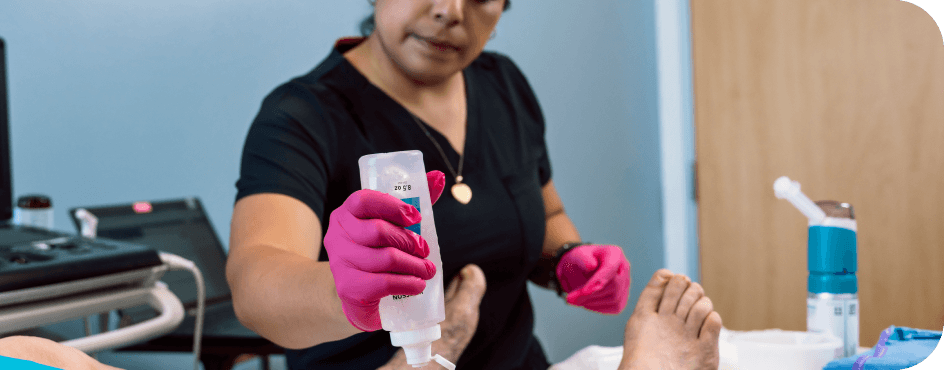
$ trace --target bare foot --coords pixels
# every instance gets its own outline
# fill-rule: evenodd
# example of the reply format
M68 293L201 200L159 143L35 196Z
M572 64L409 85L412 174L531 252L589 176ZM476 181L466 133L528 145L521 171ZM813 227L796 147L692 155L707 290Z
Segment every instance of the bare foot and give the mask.
M433 343L433 351L437 350L437 344L440 350L439 354L451 362L455 363L468 345L475 333L479 322L479 308L486 289L486 280L484 272L476 265L469 264L453 279L445 290L444 295L446 319L441 325L442 335L441 339Z
M641 294L636 307L626 326L624 344L624 354L619 370L633 370L666 369L678 370L719 369L719 353L718 340L722 323L720 315L713 311L712 303L699 284L693 282L686 276L663 269L656 272Z
M477 328L479 320L479 309L481 301L486 289L486 282L484 273L477 265L471 264L465 267L449 284L444 293L446 320L441 323L442 338L432 343L432 354L438 354L453 363L457 361L471 340ZM378 370L416 370L412 366L407 364L403 349L397 351L393 358ZM442 369L441 365L431 362L430 364L418 369Z

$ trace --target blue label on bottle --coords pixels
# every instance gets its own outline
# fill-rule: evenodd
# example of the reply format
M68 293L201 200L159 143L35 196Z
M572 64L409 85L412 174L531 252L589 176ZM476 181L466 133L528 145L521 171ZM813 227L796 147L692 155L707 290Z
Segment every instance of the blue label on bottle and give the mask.
M414 206L420 212L420 197L413 197L411 198L400 199L408 204ZM421 234L421 222L416 223L416 224L406 227L406 229L412 231L417 234Z
M811 226L808 230L808 270L812 272L833 273L855 273L857 269L857 243L856 232L844 228L825 226Z

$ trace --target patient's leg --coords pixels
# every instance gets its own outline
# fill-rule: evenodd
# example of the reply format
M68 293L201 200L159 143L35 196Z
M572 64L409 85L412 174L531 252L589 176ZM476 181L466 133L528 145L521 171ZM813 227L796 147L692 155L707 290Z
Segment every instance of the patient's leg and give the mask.
M624 355L619 370L675 369L717 369L719 365L718 339L722 323L719 313L713 311L712 304L699 284L691 282L689 278L680 274L676 275L665 269L656 272L641 294L636 307L625 328Z

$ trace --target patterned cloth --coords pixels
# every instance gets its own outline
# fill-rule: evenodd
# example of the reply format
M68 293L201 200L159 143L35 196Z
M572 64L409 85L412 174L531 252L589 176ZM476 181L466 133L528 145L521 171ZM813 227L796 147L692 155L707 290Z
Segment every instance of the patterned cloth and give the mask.
M826 365L825 370L848 370L853 369L860 370L898 370L914 366L925 360L935 349L942 336L942 332L893 326L883 332L881 336L889 339L884 343L879 343L869 352L833 361ZM871 357L857 363L860 357L870 356Z

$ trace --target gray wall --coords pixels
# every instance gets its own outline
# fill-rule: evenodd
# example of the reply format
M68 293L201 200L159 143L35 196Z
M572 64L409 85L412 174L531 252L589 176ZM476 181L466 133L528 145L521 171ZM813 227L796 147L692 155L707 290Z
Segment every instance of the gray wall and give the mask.
M65 213L70 207L196 195L203 200L220 235L227 239L242 141L264 95L286 79L305 73L325 56L336 37L356 34L356 25L369 9L365 1L200 1L166 0L151 2L87 1L81 3L43 0L7 0L0 3L0 35L7 40L10 96L14 194L40 192L53 197L57 230L73 231ZM664 265L654 4L652 0L601 0L592 6L573 1L547 6L545 2L517 0L498 26L498 35L487 48L509 54L525 72L538 95L548 122L547 136L556 184L567 210L585 240L622 245L632 264L632 298L623 315L606 316L569 306L549 292L533 289L538 333L551 360L557 362L589 344L620 346L624 326L642 287L654 271Z

